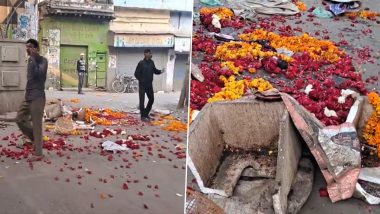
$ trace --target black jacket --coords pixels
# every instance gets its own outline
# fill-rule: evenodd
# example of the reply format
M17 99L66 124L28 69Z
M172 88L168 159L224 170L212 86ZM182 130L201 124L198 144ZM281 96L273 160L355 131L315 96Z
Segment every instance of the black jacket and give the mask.
M156 74L161 74L162 72L156 68L154 63L153 60L149 59L149 60L144 59L140 61L137 66L134 74L140 85L144 85L149 86L147 85L152 85L153 81L153 75Z
M26 101L32 101L38 98L45 98L45 90L44 92L48 65L47 59L41 56L32 56L28 59L27 72L27 80L25 97Z
M82 72L86 72L85 63L85 61L83 60L77 60L77 72L80 73ZM83 67L85 68L80 68Z

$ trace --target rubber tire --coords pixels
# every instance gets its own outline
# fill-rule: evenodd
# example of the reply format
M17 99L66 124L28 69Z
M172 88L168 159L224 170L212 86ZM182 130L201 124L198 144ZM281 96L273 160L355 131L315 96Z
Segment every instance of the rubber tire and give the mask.
M121 93L125 92L126 88L126 87L123 82L119 81L120 80L115 80L112 84L112 88L115 92L120 93Z
M137 93L139 89L138 82L137 80L133 80L131 81L130 90L131 88L131 93Z

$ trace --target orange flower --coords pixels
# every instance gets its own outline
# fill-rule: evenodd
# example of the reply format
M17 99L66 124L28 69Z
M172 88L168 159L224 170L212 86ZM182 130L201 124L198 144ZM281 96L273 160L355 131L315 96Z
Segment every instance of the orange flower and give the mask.
M99 125L103 125L107 126L112 125L115 123L111 120L118 120L126 118L126 114L122 112L117 112L110 109L105 109L102 111L93 110L89 108L85 109L85 118L84 118L87 123L91 122L91 119Z
M170 131L186 131L187 129L187 124L183 123L180 121L171 121L168 125L162 128L163 130Z
M297 0L296 5L300 11L306 11L307 9L307 7L305 3L300 1L298 1Z
M376 16L380 16L380 14L376 12L364 10L362 10L358 12L350 12L346 13L346 16L351 17L359 17L364 19L375 18Z
M234 14L231 10L225 7L217 7L213 8L205 7L200 9L200 14L207 15L212 14L210 15L214 14L216 15L221 19L231 18Z
M161 116L160 119L157 120L152 122L152 125L156 126L160 126L162 127L161 129L168 131L186 131L187 129L187 124L183 123L173 116L169 115L165 116Z
M345 52L340 50L330 41L326 40L319 40L306 34L299 36L291 36L289 37L281 36L272 32L270 32L260 29L258 29L253 32L246 34L241 34L240 37L241 39L246 41L253 40L257 40L261 39L270 41L270 45L275 48L285 48L293 52L307 52L314 59L318 61L324 59L330 62L335 62L339 60L341 55Z
M371 115L366 124L363 131L363 137L370 146L375 146L377 149L377 154L380 159L380 99L379 95L375 92L370 92L368 95L368 100L370 104L374 107L374 110Z

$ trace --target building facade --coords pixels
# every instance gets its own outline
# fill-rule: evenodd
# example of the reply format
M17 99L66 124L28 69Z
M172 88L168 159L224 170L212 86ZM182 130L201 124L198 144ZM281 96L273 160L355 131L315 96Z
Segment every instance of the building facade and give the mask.
M20 1L22 0L8 0L6 1L0 1L0 38L9 39L14 39L24 41L30 38L36 38L38 29L37 26L38 25L37 8L35 5L36 1L32 0Z
M115 19L110 22L109 41L109 60L107 76L108 89L110 88L114 79L117 74L125 74L132 77L138 63L143 57L143 51L147 48L151 49L153 54L153 59L158 69L166 68L167 73L155 77L153 85L155 91L172 91L181 89L185 75L187 75L187 63L190 51L192 24L192 1L188 0L119 0L115 0Z
M61 89L77 87L78 81L76 66L76 62L79 58L80 54L84 52L88 74L85 86L95 88L106 88L106 80L108 52L107 36L108 32L109 22L114 16L114 7L111 1L107 0L96 0L92 1L76 0L48 0L42 1L39 5L39 39L41 43L41 51L47 58L49 63L47 87L52 87L57 89Z

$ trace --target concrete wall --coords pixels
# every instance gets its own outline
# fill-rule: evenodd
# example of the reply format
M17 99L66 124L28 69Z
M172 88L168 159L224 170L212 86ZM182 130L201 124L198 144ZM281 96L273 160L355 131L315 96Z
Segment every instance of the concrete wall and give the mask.
M0 106L0 114L11 111L17 110L24 98L24 94L26 86L26 74L27 76L26 67L26 50L25 43L21 41L7 40L0 40Z
M139 8L154 9L161 10L182 11L192 11L193 9L193 0L114 0L114 5L117 6L122 7Z
M192 13L190 12L180 12L173 11L170 15L170 22L172 29L173 34L177 36L185 37L189 37L190 38L192 34Z
M133 9L123 8L117 7L119 8L115 8L115 13L116 19L110 22L110 30L115 32L130 33L144 33L148 34L165 33L171 33L170 18L170 11L156 11L141 9Z
M108 56L107 38L108 32L108 23L97 19L83 19L64 17L46 17L40 22L41 26L41 31L39 32L39 36L42 46L42 52L49 60L49 71L47 83L47 86L57 87L57 83L60 79L60 70L59 49L61 44L69 45L88 46L88 69L89 73L88 82L89 86L95 85L96 75L96 56L97 52L107 52Z

